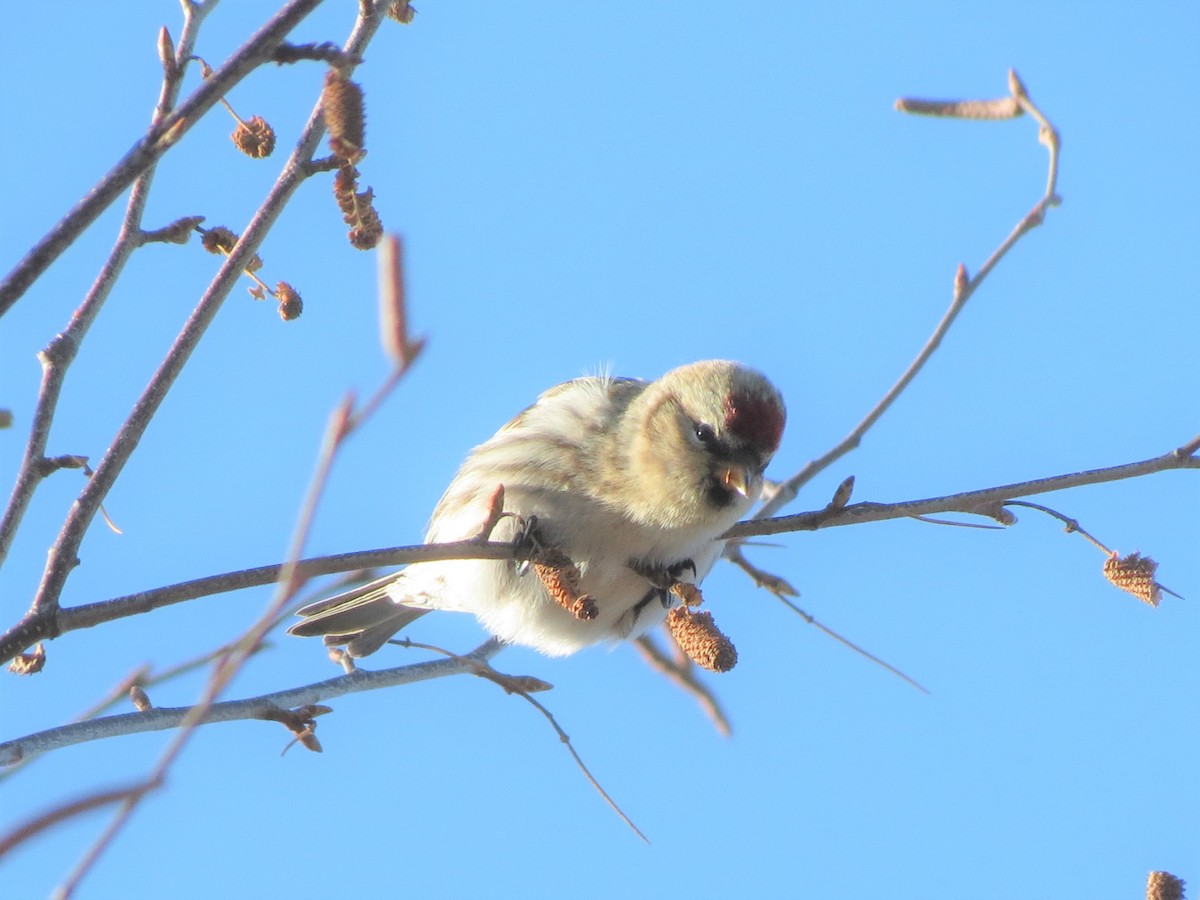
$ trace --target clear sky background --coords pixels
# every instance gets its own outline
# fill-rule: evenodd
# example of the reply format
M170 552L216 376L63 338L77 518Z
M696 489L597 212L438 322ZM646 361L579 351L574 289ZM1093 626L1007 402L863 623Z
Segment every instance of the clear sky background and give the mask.
M736 357L767 372L787 397L791 420L770 474L784 478L837 442L903 371L949 303L956 264L975 270L1042 193L1047 161L1031 120L978 124L902 116L895 97L999 97L1011 65L1063 134L1061 206L1013 252L974 299L924 373L857 450L810 484L791 510L820 509L843 477L857 475L856 501L913 499L1159 456L1199 432L1200 4L699 4L423 3L412 27L386 23L356 76L367 92L369 154L360 167L386 225L406 236L412 323L430 342L412 375L340 457L307 552L314 555L414 542L460 459L547 386L601 366L649 378L695 358ZM495 665L555 684L543 697L598 778L653 842L646 847L605 807L537 712L482 680L464 677L338 699L317 730L326 752L280 751L290 736L272 723L205 727L83 886L82 897L332 896L962 898L1134 898L1154 868L1200 882L1199 472L1176 472L1043 497L1114 548L1154 555L1162 582L1185 596L1153 610L1104 582L1099 551L1032 510L1004 532L899 521L785 536L749 555L797 585L805 610L929 686L927 697L823 635L727 565L706 582L707 605L741 652L735 671L712 679L736 732L721 739L693 702L621 646L554 660L512 648ZM375 256L349 248L325 178L305 184L262 249L267 280L293 282L307 305L293 324L236 288L105 504L124 535L94 524L62 599L73 605L282 559L329 411L349 389L369 394L388 371L376 335ZM142 133L158 91L157 28L180 34L178 6L164 2L0 4L0 96L8 163L0 180L0 270L7 271ZM196 245L148 247L136 254L69 374L49 450L99 458L219 263ZM51 727L80 712L143 661L163 668L238 636L271 598L263 589L196 601L52 642L41 675L0 679L3 738ZM281 136L275 158L253 162L230 147L231 119L216 109L160 165L145 224L152 228L189 214L241 231L271 184L320 88L322 65L261 69L229 97L240 114L265 116ZM17 469L40 374L35 354L68 320L114 240L120 202L0 322L0 403L16 420L0 437L5 484ZM57 751L0 784L0 829L98 787L126 784L147 772L171 737L153 733ZM0 582L3 627L25 611L50 544L83 479L63 471L41 486ZM106 825L107 812L71 821L0 862L5 896L44 896ZM279 637L232 685L236 698L335 676L319 642ZM198 51L218 65L274 10L271 3L223 3L204 25ZM470 617L426 616L411 636L465 651L484 637ZM344 40L355 4L329 1L296 32L297 41ZM204 683L199 673L150 692L159 706L189 704ZM394 647L369 660L379 668L422 658Z

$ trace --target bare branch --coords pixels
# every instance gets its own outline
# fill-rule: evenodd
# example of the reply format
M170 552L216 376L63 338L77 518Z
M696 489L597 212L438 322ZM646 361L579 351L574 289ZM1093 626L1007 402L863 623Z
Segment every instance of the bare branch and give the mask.
M547 690L552 685L528 676L511 676L497 671L484 660L475 660L472 664L476 675L500 686L508 693L519 695L543 715L566 747L584 776L610 807L638 837L648 844L648 839L606 791L588 768L574 747L569 736L561 727L552 713L541 703L531 696L531 692ZM464 659L455 654L434 645L413 642L406 640L390 642L402 646L428 650L443 654L451 659Z
M646 663L665 678L693 697L721 735L725 737L731 736L732 730L730 722L713 690L701 679L694 664L679 648L672 638L676 653L672 656L662 649L649 633L636 639L634 645Z
M493 657L505 646L496 639L490 639L469 654L374 671L359 669L328 680L245 699L213 703L202 716L195 716L196 707L157 708L144 712L132 712L68 724L0 743L0 765L7 766L24 759L64 747L117 736L180 728L192 718L195 724L260 719L269 711L317 704L347 694L376 690L461 674L477 674L477 664Z
M901 670L846 638L836 631L823 624L797 605L781 595L776 595L777 599L802 618L809 624L814 626L843 645L890 672L925 694L929 694L928 689Z
M7 834L0 837L0 859L16 847L44 831L78 815L112 804L126 801L132 796L146 792L156 786L148 782L143 782L129 787L98 791L54 808L20 824Z
M750 519L733 526L723 537L730 540L754 536L794 532L950 512L990 515L998 503L1021 497L1087 485L1122 480L1175 469L1200 469L1200 458L1194 454L1200 443L1195 439L1177 450L1143 461L1106 468L1071 473L920 500L891 503L858 503L839 508L832 504L818 510L769 519ZM211 576L95 603L57 610L53 617L24 618L0 637L0 664L5 662L37 641L196 598L275 583L282 567L272 565ZM452 543L405 546L303 559L296 564L303 577L445 559L517 559L520 551L513 543L471 540Z
M24 455L10 499L0 523L0 564L5 559L34 492L47 473L43 464L49 437L64 379L87 333L115 284L131 254L148 240L141 224L155 169L152 159L137 174L115 246L81 304L75 311L68 325L38 356L43 372L31 428ZM164 64L164 77L151 121L151 130L158 126L174 106L182 85L182 61L191 53L207 8L185 8L185 22L175 61L169 67ZM159 50L165 53L164 30L160 34Z
M256 68L269 60L285 36L319 4L321 0L292 0L240 49L175 112L156 122L115 167L57 224L31 250L0 284L0 317L4 314L40 276L99 216L127 187L168 150L226 93ZM198 20L211 9L211 5L189 3L184 6L185 14ZM185 48L181 38L180 53ZM178 77L178 67L171 75Z
M973 513L1000 502L1031 495L1133 478L1174 469L1200 469L1200 457L1181 453L1186 447L1160 456L1134 463L1055 476L920 500L887 504L866 502L849 505L841 509L827 509L768 519L752 519L736 524L723 536L727 539L799 531L949 512Z
M755 514L755 518L767 518L792 501L802 486L835 461L859 446L864 435L890 407L915 378L936 350L967 302L1003 257L1026 233L1042 223L1046 209L1061 202L1056 193L1059 152L1058 133L1031 100L1014 71L1009 71L1010 100L1039 123L1039 139L1049 150L1049 171L1044 194L972 278L967 278L965 267L960 264L955 277L952 302L923 347L901 376L870 411L839 443L818 459L810 462L795 475L782 484L776 492ZM976 113L986 107L995 111L1001 103L1000 114L968 115L960 108L956 114L979 119L1012 118L1005 101L972 101L978 105L970 108ZM939 101L897 100L897 108L903 111L930 113L930 108L913 108L919 104L946 105ZM956 102L957 107L963 107L964 102Z
M139 399L71 510L58 537L51 548L45 571L27 619L52 616L67 578L77 559L77 550L104 497L119 475L171 387L243 270L295 191L307 176L304 163L311 158L323 132L319 102L314 109L297 145L272 189L179 334L164 360ZM348 49L357 52L367 43L379 24L377 16L359 21L347 44ZM206 84L218 80L219 71Z

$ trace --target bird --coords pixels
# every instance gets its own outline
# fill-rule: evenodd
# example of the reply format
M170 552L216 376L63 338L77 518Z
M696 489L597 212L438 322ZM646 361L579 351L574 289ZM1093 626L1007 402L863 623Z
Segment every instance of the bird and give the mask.
M729 360L705 360L680 366L651 381L606 375L583 376L551 388L468 455L432 512L425 543L460 541L478 536L501 485L505 512L492 531L492 541L525 541L560 552L574 565L578 591L594 601L590 619L566 610L521 559L421 561L372 582L301 608L288 633L301 637L322 636L327 645L343 645L353 659L370 655L419 616L435 609L472 613L486 630L506 644L525 645L550 656L566 656L590 645L636 638L663 622L671 605L680 602L663 586L678 581L698 585L722 553L721 535L750 509L761 494L765 469L780 444L786 420L785 404L777 388L759 371Z

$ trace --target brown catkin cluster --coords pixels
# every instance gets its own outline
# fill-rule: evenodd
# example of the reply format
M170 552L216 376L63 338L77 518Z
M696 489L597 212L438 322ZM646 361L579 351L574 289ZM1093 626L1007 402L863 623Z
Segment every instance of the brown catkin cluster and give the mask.
M1185 880L1164 871L1153 871L1149 873L1145 895L1147 900L1184 900L1184 894Z
M417 10L410 5L409 0L392 0L387 12L388 17L402 24L409 24L412 22Z
M31 675L40 672L46 663L46 655L43 643L39 642L30 652L18 654L9 662L8 671L18 675Z
M252 158L261 159L270 156L275 147L276 138L274 130L262 117L256 115L247 122L239 122L234 132L229 136L239 151Z
M735 666L737 661L737 652L731 641L716 626L711 614L706 611L693 612L687 606L676 606L668 612L667 625L677 644L692 661L703 668L715 672L728 672Z
M578 593L578 588L580 577L580 571L565 555L558 551L550 549L543 549L533 563L533 568L547 591L557 604L568 611L577 619L586 620L595 619L598 612L595 602L590 595Z
M232 230L223 226L217 226L202 231L202 245L207 252L229 255L237 243L238 237Z
M197 226L202 235L202 245L206 251L227 256L231 254L239 239L238 235L230 229L224 226L215 226L207 230ZM250 273L259 270L263 265L261 257L256 254L246 263L244 271Z
M290 321L299 317L303 310L303 303L299 294L289 283L281 281L276 284L275 296L279 304L278 310L281 317L284 321Z
M698 586L685 582L676 581L669 587L669 592L680 600L685 605L691 607L698 606L703 603L703 596Z
M374 248L383 237L383 226L373 204L374 194L369 186L364 192L356 192L359 171L352 165L347 164L340 168L335 176L333 188L335 199L343 215L344 222L351 226L348 236L351 244L357 249L366 250Z
M1155 580L1157 563L1149 557L1143 557L1136 552L1124 557L1120 557L1114 554L1106 560L1103 571L1106 578L1114 585L1122 590L1132 594L1147 604L1157 607L1161 599L1160 587Z
M326 76L322 97L322 110L329 137L329 145L333 154L349 164L357 163L365 154L365 117L362 88L336 69L331 69Z

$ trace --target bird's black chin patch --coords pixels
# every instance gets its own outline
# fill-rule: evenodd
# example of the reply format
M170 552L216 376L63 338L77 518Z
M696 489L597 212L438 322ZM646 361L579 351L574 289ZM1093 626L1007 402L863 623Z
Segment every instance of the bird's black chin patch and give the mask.
M729 507L739 495L714 474L709 479L706 492L707 501L713 508L722 509Z

